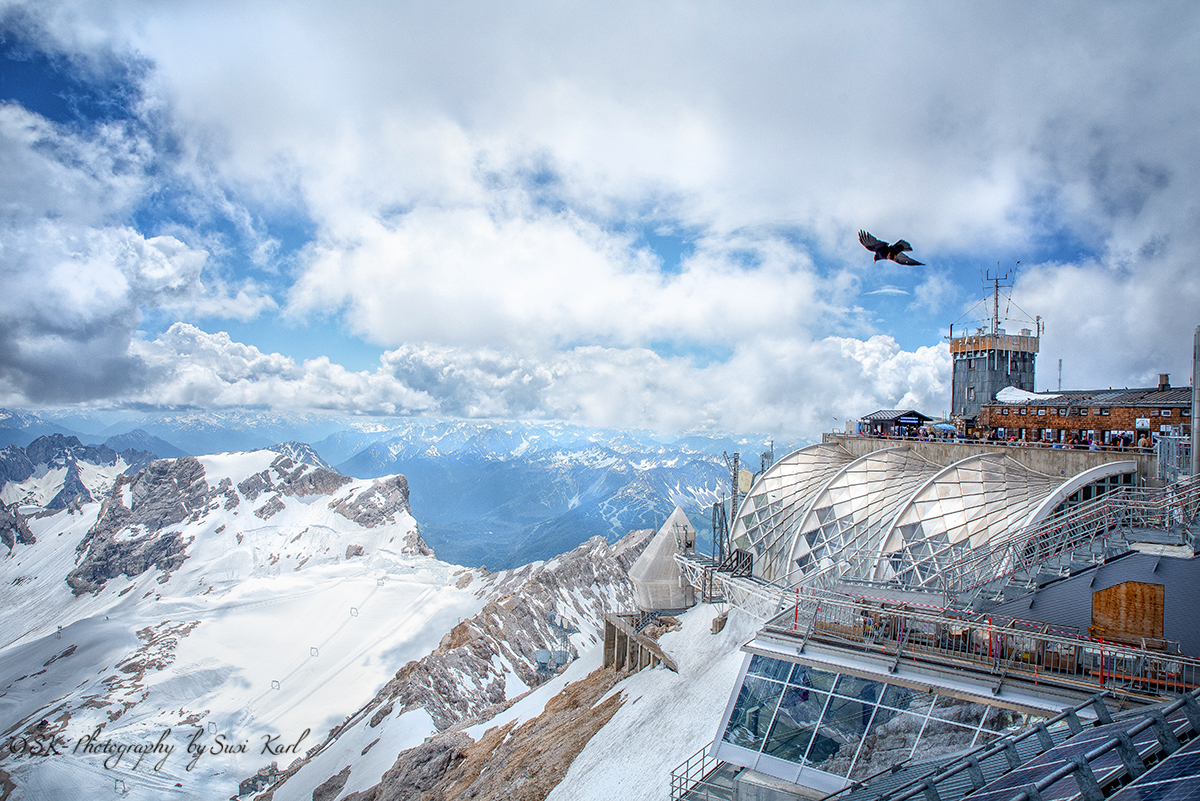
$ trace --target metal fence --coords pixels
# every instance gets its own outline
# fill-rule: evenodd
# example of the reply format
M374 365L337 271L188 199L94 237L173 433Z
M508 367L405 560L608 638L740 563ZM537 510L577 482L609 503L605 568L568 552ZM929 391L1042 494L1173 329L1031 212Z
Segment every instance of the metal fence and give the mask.
M1155 447L1157 459L1157 479L1169 483L1178 481L1191 475L1191 442L1190 437L1160 435Z
M886 600L800 587L793 607L769 621L766 629L800 638L800 649L810 640L868 651L892 659L893 671L902 659L964 667L1003 678L1009 676L1093 691L1105 688L1148 699L1180 693L1200 687L1200 660L1179 655L1177 642L1146 638L1139 646L1098 640L1077 629L981 613L917 608Z
M1152 529L1167 532L1175 529L1180 545L1187 543L1184 527L1190 526L1200 512L1200 477L1191 477L1159 489L1127 489L1110 492L1091 502L1075 506L1053 515L990 548L963 550L955 560L951 553L936 573L939 586L930 588L941 590L956 598L994 580L1020 572L1031 575L1041 566L1095 542L1118 537L1127 538L1136 529ZM913 566L902 566L893 582L899 586L920 587L923 583L920 579L906 580L905 569L916 573ZM923 575L932 574L927 565Z
M709 756L711 745L706 745L681 764L671 771L671 801L730 801L733 797L733 777L737 769Z

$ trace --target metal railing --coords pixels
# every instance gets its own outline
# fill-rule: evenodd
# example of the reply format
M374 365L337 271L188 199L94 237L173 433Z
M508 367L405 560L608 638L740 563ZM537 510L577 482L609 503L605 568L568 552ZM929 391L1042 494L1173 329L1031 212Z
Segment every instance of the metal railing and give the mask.
M1157 458L1157 478L1165 482L1172 483L1191 475L1191 451L1192 445L1190 437L1181 436L1161 435L1155 446Z
M703 747L671 772L671 801L729 801L732 797L732 785L712 780L715 772L719 771L725 763L709 756L711 744Z
M966 668L996 677L999 683L1011 677L1089 691L1106 689L1147 700L1200 688L1200 660L1178 654L1178 644L1165 641L1148 642L1147 647L1101 640L1076 629L1014 618L913 605L810 588L799 588L794 606L766 623L766 630L801 638L801 649L811 640L874 653L892 661L890 670L895 671L901 660Z
M925 587L942 591L954 599L993 581L1021 572L1031 576L1040 566L1083 547L1115 537L1127 537L1136 529L1177 530L1180 544L1185 544L1183 529L1191 524L1200 512L1200 477L1191 477L1160 489L1125 489L1112 491L1093 501L1071 507L1021 531L1018 535L990 548L972 549L965 542L960 552L945 551L940 560L895 565L895 578L888 583L913 588Z

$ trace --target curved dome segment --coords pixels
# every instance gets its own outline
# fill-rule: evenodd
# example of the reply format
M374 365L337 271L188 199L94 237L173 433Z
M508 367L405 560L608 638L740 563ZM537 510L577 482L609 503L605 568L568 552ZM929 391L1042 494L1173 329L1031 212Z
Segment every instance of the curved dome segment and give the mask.
M844 468L813 501L791 540L786 569L789 582L801 581L817 573L832 571L840 576L865 578L863 554L878 554L881 539L898 508L922 485L938 472L939 466L925 459L909 448L897 447L873 452L856 460Z
M779 460L760 476L741 504L731 532L734 546L754 553L755 573L770 579L781 577L788 571L785 563L780 571L780 562L786 560L795 528L807 512L812 499L828 484L829 480L855 459L841 445L817 444L798 450Z
M1126 474L1136 474L1137 468L1136 461L1129 460L1106 463L1080 473L1058 486L1052 494L1044 499L1040 505L1031 512L1025 526L1030 527L1049 517L1056 508L1078 490L1090 484L1115 476Z
M967 551L997 542L1020 531L1033 510L1062 483L1061 479L1036 472L1002 453L973 455L942 470L915 493L896 516L882 543L872 576L874 580L895 582L911 588L924 587L937 588L945 577L953 574L953 567Z

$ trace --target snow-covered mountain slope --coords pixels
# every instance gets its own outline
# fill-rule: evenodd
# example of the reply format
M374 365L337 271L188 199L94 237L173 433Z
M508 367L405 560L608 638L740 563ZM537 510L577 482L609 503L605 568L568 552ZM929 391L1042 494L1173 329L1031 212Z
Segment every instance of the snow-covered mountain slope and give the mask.
M372 759L381 759L377 782L398 752L437 730L507 701L540 681L535 652L552 647L555 633L545 616L552 611L575 624L572 651L593 645L602 609L627 606L631 594L624 575L647 531L612 546L599 538L555 560L497 574L445 565L424 546L408 505L407 485L402 475L364 481L347 478L270 451L158 460L135 476L118 476L105 500L28 518L6 507L12 541L0 566L0 742L55 741L58 753L34 756L0 748L0 781L15 784L14 798L94 798L111 793L115 785L130 798L227 798L263 767L285 768L325 741L329 731L376 719L401 720ZM120 747L162 747L141 762Z
M53 434L37 438L25 447L10 445L0 450L0 501L28 508L45 509L60 509L100 499L111 490L119 476L135 473L150 463L156 456L152 453L128 448L118 453L106 445L92 446L83 445L77 437Z
M138 429L140 442L164 441L193 454L260 448L279 449L278 442L310 443L313 452L347 476L370 478L399 473L410 478L413 505L427 540L446 561L503 570L564 552L595 535L613 540L631 529L656 526L679 504L692 517L702 545L709 542L708 507L728 491L729 478L722 452L741 452L743 467L756 471L769 444L766 436L696 433L671 438L649 431L609 430L552 422L357 417L346 415L232 409L212 411L118 413L64 409L12 416L12 425L42 426L57 425L86 429L97 442ZM780 443L774 452L787 453L791 447ZM288 452L297 461L317 462Z
M752 636L758 622L733 610L721 633L711 634L716 607L702 605L680 616L681 628L662 634L658 643L678 663L678 674L662 666L631 674L601 668L602 644L589 647L562 674L490 714L421 742L413 735L422 718L412 711L356 720L339 737L292 774L281 778L269 792L272 801L304 801L315 798L344 801L420 798L429 801L469 798L485 801L519 798L571 801L620 799L664 801L670 797L670 771L712 740L744 657L739 646Z

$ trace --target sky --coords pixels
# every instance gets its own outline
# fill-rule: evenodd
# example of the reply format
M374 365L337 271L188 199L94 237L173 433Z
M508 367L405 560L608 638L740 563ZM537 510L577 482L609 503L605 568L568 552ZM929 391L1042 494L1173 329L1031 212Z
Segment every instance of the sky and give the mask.
M986 277L1009 276L1011 317L1044 319L1036 389L1070 388L1156 385L1158 372L1189 384L1193 333L1200 320L1200 202L1200 6L1191 2L840 3L792 2L444 3L178 0L0 0L0 406L48 407L324 410L356 414L553 420L674 432L703 429L811 437L878 408L916 408L937 416L949 407L948 329L977 319ZM920 268L874 261L856 239L861 228L884 240L907 239Z

